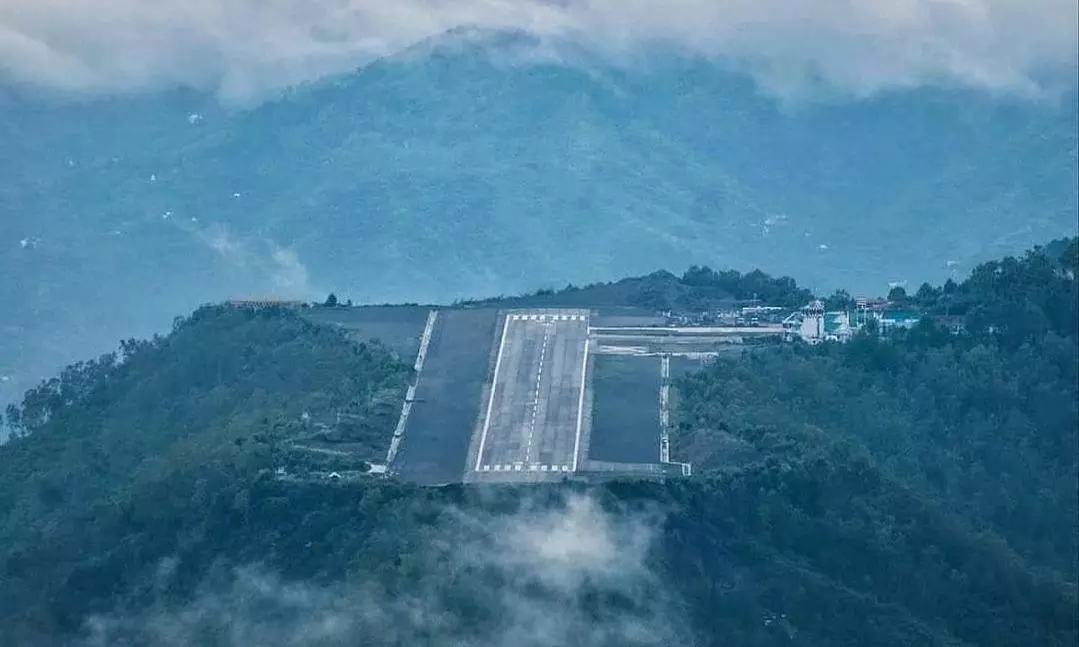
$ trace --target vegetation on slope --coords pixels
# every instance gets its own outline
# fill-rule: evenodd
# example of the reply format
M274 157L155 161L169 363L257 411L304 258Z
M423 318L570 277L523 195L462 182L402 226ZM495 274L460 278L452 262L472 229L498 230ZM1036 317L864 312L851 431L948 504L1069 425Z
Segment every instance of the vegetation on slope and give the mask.
M32 392L16 416L26 435L1 449L0 643L36 645L375 645L757 645L1072 645L1077 637L1074 510L1076 407L1075 271L1042 249L963 283L970 335L953 336L928 324L884 341L865 336L848 344L757 349L686 378L679 391L675 452L693 456L702 475L682 482L526 487L424 489L392 482L294 483L274 478L273 439L287 438L301 412L346 404L369 425L371 440L388 437L392 416L378 395L400 387L408 373L377 346L351 346L341 335L279 311L202 309L163 340L124 344L124 360L105 358ZM722 459L736 445L750 447L737 468ZM978 328L979 313L1017 313Z
M508 307L549 307L553 306L602 307L633 307L656 311L700 311L732 306L733 302L757 299L767 304L793 308L801 307L813 298L813 292L801 287L790 277L773 277L757 269L744 274L733 270L716 271L706 266L693 265L680 277L666 271L659 271L645 276L628 278L612 282L592 284L581 287L569 285L560 290L542 289L534 293L520 296L467 301L466 305L495 304Z
M769 347L722 360L680 382L679 427L674 436L674 452L698 458L697 469L721 469L732 445L751 445L789 486L787 499L800 513L770 521L782 529L805 513L823 522L808 536L789 535L785 542L799 557L847 567L872 554L877 562L849 586L908 607L921 618L932 618L960 637L978 645L1025 635L1029 645L1076 639L1075 609L1060 617L1044 614L1065 600L1074 605L1079 547L1077 485L1079 478L1079 363L1076 266L1076 238L978 267L967 281L938 291L920 290L922 298L935 293L936 307L965 315L968 335L951 335L927 319L914 329L885 339L867 333L844 345ZM963 601L936 597L948 588L935 583L912 588L910 580L940 576L964 590ZM955 610L1004 605L996 614L1007 623L996 626L985 617L975 623ZM834 544L843 554L814 550L813 543L842 529L851 533ZM1024 581L1043 592L1055 590L1061 597L1023 600ZM876 583L894 569L908 584L881 589ZM875 535L884 554L856 545ZM970 543L962 550L941 540L966 536ZM859 482L840 482L859 464ZM836 461L836 450L850 456Z
M254 470L296 461L290 443L318 433L310 421L334 418L337 411L345 411L352 421L336 433L345 434L360 456L383 457L410 371L379 346L352 343L338 330L314 325L285 310L206 307L175 323L172 334L149 341L123 341L120 352L75 365L27 393L21 407L8 407L7 417L17 436L0 448L0 546L5 546L4 586L0 588L0 608L16 612L28 600L27 591L63 585L78 565L78 559L55 559L39 562L22 556L54 546L78 545L112 514L127 514L132 497L178 478L180 482L201 470L216 470L219 478L244 478ZM204 504L215 486L197 477L189 490L168 487L152 514L169 514L169 499L181 495Z

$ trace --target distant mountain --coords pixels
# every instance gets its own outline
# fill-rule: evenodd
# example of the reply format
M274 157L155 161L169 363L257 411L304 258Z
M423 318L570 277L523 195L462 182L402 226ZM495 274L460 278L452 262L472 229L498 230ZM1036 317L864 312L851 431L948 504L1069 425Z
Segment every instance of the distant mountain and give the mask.
M0 331L0 401L73 358L112 347L119 338L165 329L172 315L202 302L238 295L324 296L330 289L359 301L435 301L589 282L697 263L791 274L821 292L837 286L882 293L888 282L940 279L982 260L1076 231L1078 176L1075 94L1059 105L1021 103L960 90L922 90L787 106L758 93L750 81L707 63L673 59L653 60L642 70L606 67L583 58L572 65L520 61L524 36L459 33L336 79L305 87L250 110L226 110L206 96L178 92L69 104L8 89L0 99Z

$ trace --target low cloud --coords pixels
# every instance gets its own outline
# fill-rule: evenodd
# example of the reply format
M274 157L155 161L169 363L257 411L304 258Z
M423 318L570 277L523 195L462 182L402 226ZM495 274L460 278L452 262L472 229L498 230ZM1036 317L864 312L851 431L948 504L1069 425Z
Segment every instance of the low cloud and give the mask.
M929 83L957 83L1004 92L1037 93L1056 80L1074 81L1079 43L1075 0L821 0L361 0L19 0L5 0L0 6L0 77L35 86L77 92L129 91L180 85L215 91L228 100L249 100L297 83L341 73L459 27L524 31L548 43L579 44L622 61L632 60L637 52L657 48L723 61L752 73L767 89L786 95L819 84L856 94Z
M272 261L270 277L275 290L284 294L299 296L311 295L315 292L311 286L309 270L294 250L280 246L275 243L267 243Z
M159 609L135 616L101 616L91 619L79 647L185 647L196 644L208 647L331 647L340 646L401 647L419 645L434 647L664 647L688 643L665 584L649 568L647 558L658 531L657 519L642 513L607 513L591 497L572 497L562 505L539 507L504 516L461 513L441 530L429 557L456 576L420 574L403 587L410 593L391 593L370 582L358 581L329 587L287 581L262 568L240 568L206 585L194 601L177 608ZM165 585L179 567L166 561L158 573L159 585Z
M193 235L195 239L218 254L226 265L248 276L252 276L275 296L294 298L308 298L317 293L311 283L309 270L294 250L262 238L242 238L235 235L224 225L203 226L185 223L177 226Z

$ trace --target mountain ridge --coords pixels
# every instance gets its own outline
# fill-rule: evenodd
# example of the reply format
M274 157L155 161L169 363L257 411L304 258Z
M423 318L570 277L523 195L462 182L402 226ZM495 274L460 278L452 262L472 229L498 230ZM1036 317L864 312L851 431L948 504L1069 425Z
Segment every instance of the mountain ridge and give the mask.
M11 306L0 318L9 335L0 345L0 371L23 387L74 357L71 332L103 351L119 337L165 329L172 313L211 299L269 292L312 299L335 290L362 302L411 301L447 302L459 298L597 281L695 263L796 274L820 292L840 284L856 290L882 292L888 281L938 279L980 260L1074 231L1078 171L1074 111L1058 108L943 90L895 92L852 103L785 107L760 94L749 80L706 63L666 58L643 68L584 69L556 64L500 65L479 48L426 57L378 60L350 76L306 87L250 110L226 110L204 95L182 92L45 107L33 96L8 103L0 114L0 131L9 144L0 155L0 172L13 180L0 189L0 297ZM213 285L208 296L194 286Z

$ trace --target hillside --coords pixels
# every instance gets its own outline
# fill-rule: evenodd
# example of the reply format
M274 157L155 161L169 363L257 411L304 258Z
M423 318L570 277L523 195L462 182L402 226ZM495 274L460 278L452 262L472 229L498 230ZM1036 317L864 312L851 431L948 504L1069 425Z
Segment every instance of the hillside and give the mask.
M719 467L731 438L775 449L804 434L852 442L881 466L914 489L987 531L1001 535L1026 558L1064 574L1070 582L1079 579L1079 532L1059 527L1063 520L1079 518L1079 504L1076 500L1079 436L1079 294L1075 277L1079 266L1079 244L1074 238L1064 244L977 267L969 279L936 294L925 288L929 307L943 310L942 301L951 301L951 313L964 315L969 333L958 338L925 322L889 341L865 336L848 344L771 349L734 360L721 359L704 372L688 377L682 385L682 430L674 437L681 454L698 457L704 467Z
M22 436L0 448L0 643L27 645L479 645L905 645L1071 645L1079 637L1074 496L1079 395L1076 391L1076 239L978 267L966 281L938 289L964 303L968 334L955 336L929 322L885 339L864 335L845 345L760 347L686 376L678 389L674 451L697 462L696 476L685 480L507 487L421 488L374 478L327 484L274 478L282 451L305 440L309 420L344 407L354 422L348 440L360 446L387 438L394 417L383 398L401 391L409 372L378 345L360 344L287 311L209 307L177 322L171 335L146 342L124 342L120 355L73 367L30 394L16 414ZM731 280L697 269L703 299Z
M293 446L317 434L317 421L332 421L339 410L359 419L336 430L363 456L384 457L386 437L391 433L410 370L377 346L355 345L334 329L317 327L284 311L205 308L175 323L172 334L147 341L125 340L119 352L73 366L27 393L21 407L9 407L6 416L17 438L0 447L0 542L7 547L0 607L17 610L19 590L69 578L72 563L21 563L21 557L44 546L80 542L113 512L128 509L134 497L165 484L183 481L196 489L172 491L202 504L215 487L198 476L209 474L228 479L243 479L268 463L289 464L311 459Z
M0 402L87 352L104 352L120 338L164 331L173 314L212 300L272 293L309 299L335 290L362 302L404 301L435 302L601 281L694 263L745 269L761 267L797 277L816 291L880 292L888 281L939 281L990 257L1017 252L1039 241L1076 232L1076 97L1067 93L1062 103L1028 103L955 89L900 90L862 99L785 105L761 93L750 80L703 62L669 58L634 71L594 63L507 65L498 56L499 43L466 47L433 47L376 62L349 75L306 86L249 110L226 110L208 96L179 92L65 103L0 88L0 293Z

